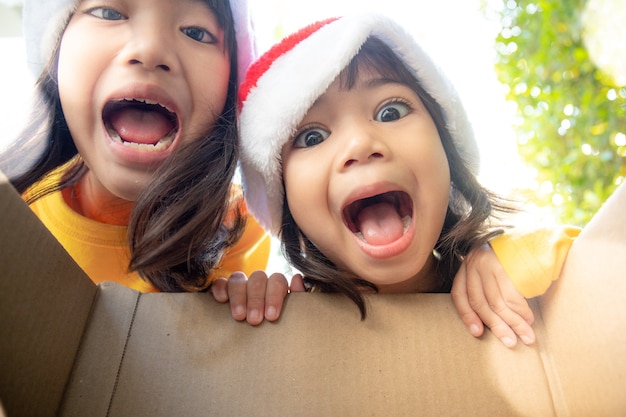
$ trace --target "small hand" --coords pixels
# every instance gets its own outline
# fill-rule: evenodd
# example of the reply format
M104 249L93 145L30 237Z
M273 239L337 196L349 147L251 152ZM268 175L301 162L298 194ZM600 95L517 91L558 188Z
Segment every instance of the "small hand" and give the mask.
M290 288L285 276L280 273L275 273L269 276L263 271L255 271L248 277L242 272L234 272L229 279L220 278L213 282L211 291L216 301L224 303L230 301L231 315L238 321L246 320L250 325L259 325L265 318L269 321L275 321L280 317L284 300ZM305 291L301 276L297 275L292 278L291 292Z
M459 314L473 336L480 337L484 330L483 323L508 347L515 347L518 335L526 345L534 343L535 335L531 326L534 320L534 315L528 304L527 300L517 291L490 246L487 244L470 252L463 262L454 280L451 294L455 305Z

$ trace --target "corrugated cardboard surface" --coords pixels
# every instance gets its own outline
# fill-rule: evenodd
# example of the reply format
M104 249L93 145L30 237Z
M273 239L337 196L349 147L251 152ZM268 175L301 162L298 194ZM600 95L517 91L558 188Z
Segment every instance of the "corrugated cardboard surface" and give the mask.
M612 195L599 212L585 228L570 251L561 277L540 300L543 318L555 367L559 371L565 403L571 416L626 416L626 183Z
M97 289L69 257L48 231L33 215L0 172L0 398L8 416L55 416L59 406L89 314Z
M61 409L60 415L85 416L107 416L112 397L117 389L118 374L122 364L127 344L131 342L130 336L136 307L140 294L136 291L114 284L103 284L98 293L97 301L92 312L90 322L84 336L84 342L78 355L73 375L69 383L68 396ZM140 387L132 387L132 390L141 389Z
M130 335L123 357L110 363L122 363L109 405L93 410L103 395L110 391L108 378L102 378L88 366L73 376L81 381L79 389L71 385L64 415L121 416L205 416L265 416L288 415L306 416L423 415L476 416L553 416L549 391L537 347L520 346L511 351L489 334L484 340L476 340L468 334L454 311L448 295L416 295L376 296L370 298L371 317L362 322L355 307L341 297L318 294L296 294L290 296L281 321L275 324L266 323L257 328L233 321L227 307L214 302L209 294L143 294L138 302ZM100 328L102 334L90 331L84 350L89 352L104 350L110 329ZM118 300L130 290L112 285L103 287L99 302L108 297ZM118 317L116 310L107 308L109 317Z
M8 416L283 416L626 416L626 303L626 221L624 217L626 190L623 186L573 246L564 275L544 299L535 302L537 345L506 349L489 331L480 341L471 337L458 317L448 294L369 295L369 317L361 322L356 307L341 296L322 294L290 294L280 321L255 327L232 320L228 306L216 303L209 294L142 294L114 284L94 286L47 232L9 186L0 184L0 353L0 399Z

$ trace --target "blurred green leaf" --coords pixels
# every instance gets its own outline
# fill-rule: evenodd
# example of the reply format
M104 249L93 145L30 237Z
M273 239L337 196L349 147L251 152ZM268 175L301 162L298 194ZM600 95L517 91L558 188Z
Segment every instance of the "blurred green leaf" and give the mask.
M537 171L537 184L552 184L539 190L518 190L522 195L530 196L538 207L551 207L556 216L564 223L585 225L606 199L624 179L626 171L626 146L623 142L626 131L626 89L612 84L613 80L594 65L583 43L582 13L585 5L585 0L507 0L497 12L502 27L496 41L496 69L500 82L508 86L507 99L516 103L518 111L514 128L517 134L519 152L526 163Z

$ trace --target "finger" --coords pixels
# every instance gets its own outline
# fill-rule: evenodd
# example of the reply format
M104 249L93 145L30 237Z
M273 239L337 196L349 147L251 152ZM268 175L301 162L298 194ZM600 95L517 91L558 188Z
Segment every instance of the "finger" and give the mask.
M247 284L247 314L246 319L249 324L256 325L260 324L264 318L266 289L268 278L264 271L255 271L249 276Z
M458 313L470 332L475 337L479 337L483 334L484 330L483 324L479 317L471 307L467 290L467 275L465 263L462 263L454 279L451 294L452 298Z
M230 303L231 313L234 319L241 321L246 319L247 299L247 278L245 274L241 272L234 272L228 280L228 284L227 286Z
M507 276L497 278L500 284L499 289L503 300L506 307L501 314L502 318L507 324L525 344L529 345L535 342L536 339L534 331L531 326L534 321L534 315L527 301L517 290Z
M517 342L517 337L511 326L520 326L522 320L520 316L510 309L500 290L499 284L504 280L510 281L497 257L489 245L484 245L472 251L466 259L467 277L468 282L467 289L471 306L486 326L490 328L493 334L501 340L506 346L511 347L515 346Z
M484 288L485 283L489 283L493 284L494 277L489 280L483 281L477 271L473 270L466 272L467 301L471 310L478 316L480 321L486 326L490 328L492 333L501 340L504 345L508 347L513 347L517 342L517 337L511 328L509 328L499 315L494 312L485 294L486 287Z
M210 290L215 300L221 303L225 303L229 300L227 288L228 282L229 281L225 278L222 277L215 280L211 285Z
M279 273L275 273L270 276L267 282L267 286L265 298L265 318L270 321L274 321L278 319L281 313L284 300L288 292L288 282L284 275Z
M521 318L519 321L507 322L507 325L512 328L516 335L521 339L524 344L529 345L533 344L536 339L535 333L531 325Z
M530 325L532 325L534 321L534 314L527 300L516 288L513 283L505 273L504 276L498 275L498 281L501 293L506 303L510 309L520 316Z
M303 276L300 274L296 274L292 277L290 285L290 292L305 292L306 290L304 283Z
M481 281L481 285L485 300L484 302L476 311L485 324L497 338L501 340L504 345L511 348L517 344L517 335L513 329L518 327L521 331L524 325L528 325L523 318L510 309L500 291L497 279L493 277Z

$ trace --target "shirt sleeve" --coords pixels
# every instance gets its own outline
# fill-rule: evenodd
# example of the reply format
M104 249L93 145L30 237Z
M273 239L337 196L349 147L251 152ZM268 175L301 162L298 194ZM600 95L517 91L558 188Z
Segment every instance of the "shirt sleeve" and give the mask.
M568 252L574 240L580 233L581 228L564 225L562 226L543 227L531 230L512 230L496 237L489 242L505 271L517 289L525 298L530 298L544 294L554 280L558 279Z

